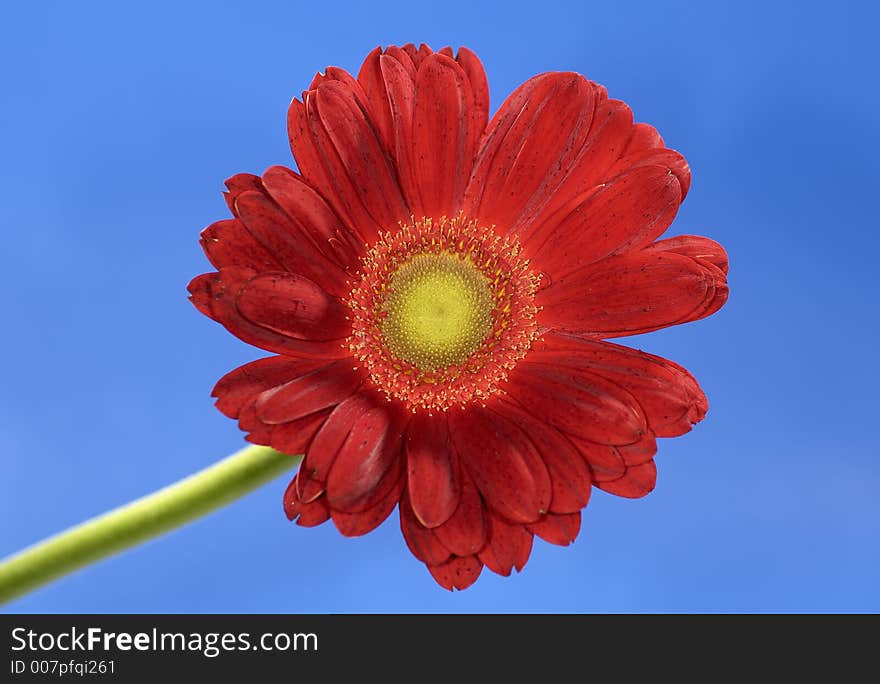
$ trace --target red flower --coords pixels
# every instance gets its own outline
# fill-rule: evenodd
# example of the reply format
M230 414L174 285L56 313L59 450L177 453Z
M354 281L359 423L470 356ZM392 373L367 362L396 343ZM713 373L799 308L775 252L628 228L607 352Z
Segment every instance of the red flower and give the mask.
M217 271L199 276L189 285L194 305L244 341L276 354L236 369L221 379L213 391L220 411L237 420L251 441L305 457L283 500L288 517L307 527L331 520L346 536L365 535L398 507L402 532L410 549L443 587L465 589L485 566L504 576L526 564L534 535L561 546L574 541L593 486L624 497L642 497L654 487L656 438L682 435L705 416L708 401L691 374L671 361L604 341L699 319L714 313L727 299L725 251L714 241L693 235L657 240L671 223L691 181L688 164L647 124L634 124L629 107L577 73L544 73L529 80L508 97L490 123L487 79L475 53L408 46L370 52L356 79L340 68L327 68L290 107L287 128L300 174L276 165L260 176L241 174L228 179L226 198L234 218L216 222L202 232L202 246Z

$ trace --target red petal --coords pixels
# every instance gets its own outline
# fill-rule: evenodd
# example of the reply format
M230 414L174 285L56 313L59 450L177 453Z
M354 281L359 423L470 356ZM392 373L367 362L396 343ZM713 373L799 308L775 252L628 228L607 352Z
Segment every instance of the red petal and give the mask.
M556 513L573 513L582 509L589 502L591 487L591 475L590 468L572 443L553 427L534 418L527 412L508 402L500 402L496 409L511 419L520 426L534 445L546 465L551 478L553 493L549 510Z
M330 195L322 191L322 195L334 204L341 203L357 222L358 231L367 244L374 242L379 231L394 228L398 221L407 219L410 213L403 199L390 162L369 120L351 90L336 82L329 82L319 86L314 97L314 116L311 101L306 102L316 146L322 153L326 171L334 184L336 192Z
M529 80L506 100L490 123L466 195L465 210L468 215L479 217L482 222L497 224L502 231L515 230L518 219L529 215L545 203L569 172L588 135L595 108L595 90L583 76L573 73L547 73Z
M695 260L670 252L643 251L608 258L551 285L536 296L536 304L543 306L542 322L557 329L606 338L644 333L677 324L685 323L707 315L707 304L712 305L716 298L716 276Z
M570 208L571 212L557 223L547 222L543 230L529 233L527 244L531 257L555 282L577 270L610 255L632 250L649 243L666 230L676 215L681 199L679 182L665 167L648 166L633 169L595 190L589 191L579 203ZM570 245L570 249L559 249L560 244Z
M323 425L330 413L329 409L285 423L272 425L268 440L264 443L283 453L292 454L303 454L307 449L315 435Z
M425 527L418 521L406 496L400 502L399 510L401 530L408 547L415 557L429 565L436 565L446 562L450 557L450 552L437 538L433 531Z
M467 588L475 582L481 573L483 565L474 555L464 557L458 557L440 565L428 566L428 569L438 584L451 591L455 589L462 590Z
M223 193L224 197L231 211L235 214L235 201L239 194L244 192L253 190L262 191L262 185L260 177L249 173L240 173L229 178L224 182L229 191Z
M210 225L203 230L200 236L200 243L211 264L218 269L229 267L243 267L257 271L273 271L282 270L282 266L267 249L255 239L238 219L227 219Z
M375 505L400 478L403 472L403 463L401 449L401 420L389 412L389 404L364 412L353 425L347 438L341 447L331 467L327 478L326 495L331 509L351 513L362 511Z
M379 61L381 75L387 96L387 103L391 127L390 150L396 164L401 187L410 210L417 216L425 215L422 202L420 181L415 167L413 137L413 115L415 103L415 75L408 72L401 62L383 54Z
M298 474L288 485L283 501L285 512L289 520L295 520L298 525L305 527L313 527L321 524L330 518L330 511L326 504L326 499L321 497L310 503L304 503L298 498L296 481Z
M529 558L532 546L533 535L522 524L512 524L490 511L489 516L489 529L488 542L478 555L479 560L487 567L498 575L509 576L513 568L520 572Z
M414 514L421 524L429 528L436 527L449 519L458 507L461 493L459 477L459 460L450 440L446 415L429 416L420 413L413 416L408 428L405 445L408 474L408 494Z
M505 389L522 406L541 419L555 426L567 434L601 444L629 444L639 441L647 429L644 415L631 395L617 385L599 376L577 368L522 361L511 375Z
M656 467L653 460L643 464L627 468L625 475L618 479L604 482L597 482L596 486L603 490L615 495L628 498L639 498L645 496L654 489L656 482Z
M416 77L412 135L414 170L419 183L423 211L428 216L456 215L460 208L465 185L472 169L476 145L482 131L474 117L475 103L467 75L454 60L438 53L427 58L420 66Z
M648 426L657 436L670 437L686 433L691 429L691 419L706 414L694 409L705 403L704 395L690 374L667 364L663 360L645 353L606 342L547 333L531 352L530 359L536 362L583 368L612 381L635 397L646 416Z
M231 418L238 418L240 412L244 406L256 400L257 396L269 389L277 387L327 364L326 361L313 359L272 356L248 363L224 375L217 383L212 391L211 396L217 398L216 406L225 415Z
M236 298L236 305L240 314L253 324L291 338L316 341L344 339L350 333L350 325L347 319L348 310L341 302L306 277L291 273L276 272L257 275L244 282Z
M702 263L712 264L725 274L728 272L728 258L725 250L720 244L706 237L690 235L682 235L655 242L645 247L644 252L672 252L695 259Z
M576 538L580 530L581 522L581 514L579 512L564 515L548 514L535 523L530 523L526 526L530 531L542 539L550 543L562 546L570 545Z
M635 123L632 128L631 136L622 154L622 158L635 154L664 147L664 143L662 138L654 127L644 123Z
M630 138L632 130L632 113L627 105L621 101L604 99L608 96L600 87L593 83L597 104L588 138L569 168L569 172L556 191L547 197L545 203L520 219L518 230L526 243L532 233L543 234L548 230L552 231L556 225L585 195L599 185L610 180L608 172Z
M388 97L380 65L380 59L383 54L382 48L378 47L369 53L362 64L357 79L365 95L368 107L378 135L387 150L393 151L393 133L391 113L388 104Z
M465 47L461 47L458 52L456 59L467 76L473 96L474 106L473 111L473 124L481 135L486 128L488 122L489 102L489 91L487 78L482 64L477 55Z
M479 493L473 481L466 471L461 470L459 476L461 491L458 505L452 516L444 523L433 530L439 540L453 553L460 556L466 556L477 553L485 543L487 531L484 506Z
M657 445L655 437L652 433L648 433L639 442L629 445L617 446L616 448L626 466L633 466L640 465L653 459L657 452Z
M258 419L267 424L284 423L341 403L355 392L362 382L362 376L352 368L352 360L343 360L318 368L270 391L262 393L256 403Z
M282 264L284 270L304 276L317 284L323 289L339 297L345 297L349 290L345 283L346 272L336 263L327 258L317 247L303 227L291 220L278 204L266 194L255 192L245 192L238 196L236 204L241 220L258 242Z
M404 487L404 479L400 478L382 499L372 507L364 511L355 513L345 513L334 509L331 513L334 524L342 535L349 537L360 536L366 534L374 529L387 519L399 501Z
M535 520L548 509L552 495L550 476L544 463L527 437L512 423L498 415L476 406L465 412L453 412L450 416L450 433L463 465L467 469L488 505L514 522L527 522Z
M617 479L624 475L627 466L617 446L599 444L573 436L568 436L590 468L592 482L599 482Z
M237 298L245 283L257 275L253 270L239 267L222 268L220 273L209 273L198 276L191 281L188 287L193 305L203 313L221 324L241 340L271 352L295 356L309 356L327 358L341 357L350 355L348 349L342 346L342 339L315 341L308 339L298 339L259 325L245 318L237 308Z

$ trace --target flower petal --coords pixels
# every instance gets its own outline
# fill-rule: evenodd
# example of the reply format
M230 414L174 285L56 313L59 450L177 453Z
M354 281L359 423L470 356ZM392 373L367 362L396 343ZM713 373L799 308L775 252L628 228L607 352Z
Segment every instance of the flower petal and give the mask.
M217 398L216 406L225 415L231 418L238 418L241 411L246 405L255 401L264 391L277 387L327 364L324 360L305 358L296 358L281 356L272 356L253 361L235 369L222 377L216 384L210 396Z
M573 513L581 510L589 502L591 487L591 475L590 468L572 443L553 427L507 401L502 401L494 408L520 426L533 444L543 460L551 477L552 487L552 497L549 510L555 513Z
M248 173L239 173L227 179L225 182L228 192L223 192L224 198L231 211L235 214L235 201L239 194L248 191L262 191L262 182L260 177L256 175Z
M438 584L451 591L455 589L462 590L472 585L478 578L484 565L474 556L457 557L439 565L428 566L428 569Z
M656 466L653 460L640 465L627 468L625 475L618 479L604 482L597 482L596 486L603 490L615 495L628 498L639 498L645 496L654 489L656 482Z
M351 359L345 359L315 369L271 390L262 393L257 400L255 405L259 419L266 424L284 423L338 404L342 402L354 393L363 381L361 374L354 370Z
M436 527L449 519L458 507L461 492L459 459L452 445L445 415L428 416L422 413L413 416L407 431L405 446L408 474L408 495L414 514L421 524L429 528Z
M665 231L674 219L681 201L680 186L675 176L662 166L645 166L632 169L596 189L587 192L581 201L571 208L570 213L558 222L546 222L543 230L530 233L527 242L530 257L546 273L551 274L554 282L607 256L637 249L649 243ZM569 245L570 249L559 249L559 244Z
M188 287L193 305L204 314L223 325L229 331L243 341L271 352L296 356L309 356L327 358L336 358L349 355L347 348L343 348L342 342L347 334L339 318L339 307L333 304L320 294L316 285L300 282L297 288L303 297L309 297L319 308L323 306L327 315L327 325L318 325L317 332L326 338L328 334L335 333L339 335L336 339L314 339L289 335L246 318L238 308L239 295L243 289L257 274L251 269L239 267L221 268L219 273L204 274L193 279ZM292 327L300 335L306 335L311 331L307 326L297 325L296 319L279 322L286 327ZM278 314L277 310L268 309L264 311L252 311L256 318L264 316L271 320ZM273 302L289 311L292 307L290 302ZM308 311L312 318L319 312L313 307ZM277 275L283 278L291 274L277 273L261 275Z
M477 217L482 223L497 224L502 232L516 229L517 220L538 209L558 187L568 172L587 138L595 109L595 89L583 76L573 73L547 73L532 78L515 91L503 104L489 124L466 194L464 209L467 215Z
M367 245L374 242L380 230L388 230L409 216L409 211L402 197L391 162L361 101L360 95L341 81L325 81L304 95L304 102L293 100L288 119L292 150L300 170L307 182L329 201L338 215L345 220Z
M331 510L331 516L334 524L341 534L348 537L361 536L373 530L386 520L399 502L404 486L404 479L401 477L381 500L369 509L355 513L347 513L337 510Z
M655 242L645 247L644 252L671 252L692 258L703 264L712 264L724 274L728 273L728 258L725 250L719 243L706 237L690 235L681 235Z
M437 538L433 531L420 523L412 509L408 497L404 496L400 503L399 510L401 530L408 547L415 557L428 565L438 565L449 560L451 553Z
M581 514L578 512L564 515L549 513L537 521L527 525L527 529L542 539L550 543L562 546L570 545L576 538L580 530L581 522Z
M239 219L226 219L212 224L204 229L200 236L200 245L213 266L218 269L229 267L244 267L258 272L283 270L281 263L261 244L251 234Z
M638 442L647 429L644 415L632 396L620 387L599 376L571 366L558 367L522 360L511 375L504 389L527 411L571 436L598 443L612 445Z
M509 576L514 568L518 571L522 570L528 560L532 547L533 535L523 524L513 524L505 520L497 514L489 511L489 532L487 544L479 553L478 558L484 565L497 574L504 576Z
M542 323L559 330L581 333L604 338L639 334L699 319L711 313L716 303L718 269L713 266L704 266L696 260L670 252L641 251L608 258L553 283L537 295L536 304L543 306Z
M402 421L385 404L364 412L353 425L330 468L326 486L326 495L331 509L351 513L358 512L375 505L399 480L403 471L401 436Z
M477 488L469 474L462 469L459 475L461 489L458 506L453 514L447 521L433 529L437 537L445 547L458 556L466 556L477 553L485 543L487 531L486 514L485 508Z
M321 497L312 502L304 503L299 498L297 490L297 474L287 487L283 500L285 513L290 521L295 521L299 525L305 527L313 527L321 524L330 518L330 511L326 504L326 499Z
M472 168L477 143L482 131L474 114L476 106L467 75L454 60L442 54L436 53L423 61L416 76L412 134L414 171L419 181L422 209L427 217L455 216L461 207L462 196Z
M453 412L449 419L452 440L464 466L468 471L489 506L514 522L527 522L535 520L548 510L552 494L549 472L532 444L519 428L505 418L481 408L477 407L461 413Z
M556 334L547 334L534 347L529 358L536 362L584 368L613 382L627 391L637 400L647 419L647 426L659 437L673 437L689 432L692 424L706 415L698 409L705 404L705 397L693 377L682 369L671 366L662 359L643 352L603 341Z
M347 319L348 310L338 299L332 296L311 280L298 274L277 272L256 275L243 284L236 298L236 306L240 314L253 324L291 338L313 340L338 340L346 337L351 329Z

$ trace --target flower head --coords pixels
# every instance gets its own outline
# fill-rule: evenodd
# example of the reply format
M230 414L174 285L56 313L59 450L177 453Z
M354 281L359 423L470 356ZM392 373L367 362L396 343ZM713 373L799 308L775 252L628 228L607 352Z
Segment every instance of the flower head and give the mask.
M682 155L666 147L654 127L634 122L626 103L609 98L604 88L575 73L544 73L519 86L489 122L488 86L482 66L472 51L408 46L373 50L356 77L331 66L290 106L287 129L299 173L276 165L260 176L241 174L228 179L226 198L234 217L214 223L202 232L202 247L217 271L196 277L190 285L193 304L242 340L274 354L224 375L213 390L219 410L238 421L250 441L305 457L284 498L285 511L298 525L313 526L331 519L344 536L365 535L398 508L402 533L411 551L446 589L469 587L485 566L504 576L526 564L534 535L561 546L574 541L593 486L624 497L640 497L654 489L656 438L682 435L705 416L708 402L693 376L672 361L605 341L704 318L727 300L727 258L721 246L705 237L683 236L661 240L689 188L690 170Z

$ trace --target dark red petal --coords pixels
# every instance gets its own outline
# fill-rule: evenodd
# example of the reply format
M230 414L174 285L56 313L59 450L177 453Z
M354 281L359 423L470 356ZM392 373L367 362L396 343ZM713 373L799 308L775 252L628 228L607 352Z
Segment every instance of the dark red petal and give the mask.
M347 319L348 309L340 300L332 296L311 280L298 274L277 272L257 275L243 283L235 302L239 313L252 324L290 338L315 341L336 340L344 339L350 333L350 325Z
M631 155L664 147L664 143L662 138L656 129L651 125L643 123L635 123L632 128L630 139L622 153L621 158L625 158Z
M311 98L306 104L315 144L321 152L327 173L333 182L335 190L334 194L321 193L335 206L340 203L355 220L360 235L368 245L375 240L379 231L395 228L398 221L407 219L410 213L403 199L390 161L366 113L361 107L351 90L336 82L321 84L315 92L313 110Z
M452 439L463 466L470 474L487 504L513 522L527 522L535 520L548 510L552 494L552 486L547 468L532 444L518 427L499 415L478 406L462 412L451 412L449 420Z
M677 436L690 431L693 417L703 416L697 408L705 403L704 395L691 375L671 366L658 357L607 342L547 333L534 347L529 358L536 362L583 368L607 378L627 391L635 398L646 415L648 427L657 435L663 437Z
M363 381L361 374L355 370L350 359L345 359L320 367L274 389L262 393L257 400L255 406L259 420L267 424L285 423L341 403L355 392Z
M438 584L451 591L455 589L462 590L467 588L475 582L481 573L483 565L474 555L464 557L457 557L440 565L428 566L428 569Z
M535 418L524 410L508 402L500 402L495 409L510 418L520 426L534 445L547 467L552 483L552 497L549 510L555 513L573 513L582 509L589 502L591 487L591 475L590 468L572 443L553 427Z
M452 445L445 414L430 416L420 413L414 415L408 427L405 444L408 476L408 495L414 514L421 524L429 528L436 527L449 519L458 507L461 493L459 459Z
M473 114L473 124L481 135L486 128L488 122L489 102L489 91L488 82L483 65L475 53L465 47L460 47L456 59L467 76L473 95L474 107Z
M429 565L436 565L446 562L451 556L450 552L437 538L434 532L421 524L414 513L407 497L405 495L400 503L399 510L401 530L408 547L415 557Z
M581 522L581 514L579 512L564 515L550 514L544 516L536 522L527 524L527 528L533 533L542 539L550 543L562 546L570 545L576 538L580 530Z
M665 166L677 178L681 191L681 200L683 201L689 189L691 181L691 173L689 165L683 156L675 150L660 148L661 149L645 150L622 157L608 172L609 178L627 170L643 166Z
M456 215L460 210L463 193L472 168L477 142L482 132L474 116L475 103L467 75L455 61L444 54L437 53L422 61L416 77L412 135L414 171L419 181L422 209L426 215L435 217Z
M323 496L309 503L304 503L298 498L296 481L298 474L288 485L283 501L285 512L289 520L295 520L298 525L305 527L313 527L321 524L330 518L330 510L326 504L326 500Z
M336 358L349 355L348 347L343 347L343 339L317 341L292 337L254 323L243 316L237 306L238 296L245 284L257 275L253 270L239 267L222 268L219 273L209 273L198 276L191 281L188 287L193 305L204 314L220 323L241 340L271 352L294 356L308 356L326 358Z
M415 102L415 74L410 74L401 62L383 54L379 60L380 71L386 93L391 127L390 150L395 162L402 191L411 212L418 217L425 215L421 194L421 186L414 157L415 150L413 142L413 121Z
M353 513L346 513L336 510L330 511L333 522L342 535L349 537L360 536L373 530L386 520L400 500L404 486L404 478L400 478L382 499L372 507L361 512Z
M519 404L539 418L555 426L567 434L601 444L629 444L639 441L647 429L645 417L632 395L617 385L597 375L572 367L560 367L525 361L519 363L504 388Z
M617 446L616 448L622 459L627 466L633 466L640 465L653 459L657 452L657 445L655 435L649 432L639 442L628 445Z
M433 530L441 543L453 553L460 556L465 556L477 553L485 543L487 531L486 514L482 500L476 486L468 473L462 468L459 474L461 489L458 506L452 516L444 523Z
M504 576L509 576L513 568L520 572L528 560L532 547L533 535L523 524L513 524L505 520L500 516L490 511L489 516L489 532L487 545L479 552L478 558L484 565L497 574Z
M632 169L594 191L589 191L577 205L570 207L570 213L557 223L547 222L544 230L530 233L526 243L530 256L543 272L550 274L554 283L583 267L594 263L607 256L637 249L649 243L666 230L676 215L681 199L679 182L666 168L658 166L647 166ZM559 249L560 244L570 245L570 249Z
M597 482L596 486L605 491L618 496L629 498L639 498L645 496L654 489L656 482L656 466L653 460L640 465L627 468L626 472L621 478L603 482Z
M239 194L248 191L262 191L262 185L260 177L249 173L240 173L229 178L224 182L229 191L224 193L224 198L233 214L236 214L235 201Z
M371 409L362 414L352 426L349 434L334 460L327 477L326 494L331 509L351 513L355 513L372 507L400 480L403 470L401 435L401 420L389 410L390 404Z
M622 477L626 470L626 464L617 446L600 444L574 436L568 435L570 439L590 468L592 482L612 480Z
M706 237L690 235L681 235L652 243L643 249L647 252L671 252L692 258L701 262L712 264L725 274L728 272L728 259L726 251L719 243Z
M690 258L670 252L641 251L608 258L555 283L537 294L536 304L543 306L542 323L557 329L605 338L638 334L698 319L707 315L707 305L712 306L716 300L716 276L707 267Z
M393 151L393 133L391 113L388 104L388 97L380 65L380 59L383 54L382 48L378 47L369 53L362 64L358 74L357 79L365 95L368 107L378 135L387 150Z
M258 271L277 271L283 268L276 258L260 244L238 219L229 219L216 222L205 228L200 235L200 243L211 264L218 269L229 267L243 267Z
M468 215L480 217L481 222L497 224L501 231L516 230L518 220L531 214L545 204L569 172L587 138L595 109L595 90L583 76L573 73L547 73L529 80L506 100L490 123L466 195L465 210Z
M299 496L304 501L311 501L324 493L327 479L331 468L339 452L349 435L354 424L367 412L374 408L376 404L368 393L360 392L338 402L311 442L299 471L297 482ZM303 391L309 391L307 385Z
M210 395L217 398L216 407L225 415L231 418L238 418L240 412L244 406L256 400L257 396L267 390L284 384L300 376L310 372L326 364L324 360L278 356L273 356L250 362L224 375L216 384Z
M544 204L520 219L517 231L525 242L533 232L543 234L548 230L552 231L555 226L580 201L597 186L612 179L608 174L611 165L616 161L630 138L632 127L632 113L626 104L617 100L608 100L605 91L593 84L597 104L588 138L573 161L565 178L554 193L548 196Z
M330 413L330 408L322 411L302 417L286 423L272 425L269 437L265 444L283 453L292 454L304 454L313 438L323 425Z

